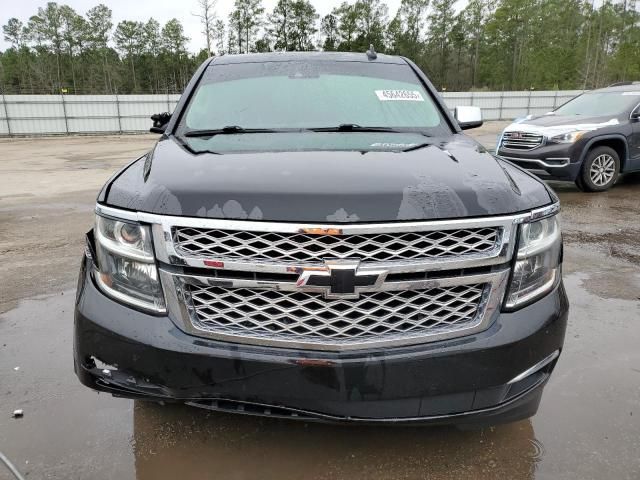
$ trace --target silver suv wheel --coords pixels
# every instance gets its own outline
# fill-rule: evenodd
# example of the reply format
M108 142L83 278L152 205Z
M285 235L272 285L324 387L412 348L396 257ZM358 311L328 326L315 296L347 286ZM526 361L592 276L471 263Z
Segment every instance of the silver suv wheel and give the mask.
M593 183L598 186L603 187L609 184L614 177L616 173L615 160L610 154L603 154L596 157L590 167L590 177Z
M598 192L607 190L615 184L618 178L620 170L620 159L618 153L612 148L608 146L597 146L588 151L581 166L581 170L576 180L576 184L581 190L589 192Z

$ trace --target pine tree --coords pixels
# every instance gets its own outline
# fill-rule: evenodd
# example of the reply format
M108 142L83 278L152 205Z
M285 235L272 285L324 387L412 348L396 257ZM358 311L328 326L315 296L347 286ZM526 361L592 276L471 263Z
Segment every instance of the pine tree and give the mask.
M235 0L234 9L230 17L230 23L233 23L238 32L239 42L238 44L240 53L249 53L252 43L254 42L259 29L263 22L262 18L264 11L261 0Z

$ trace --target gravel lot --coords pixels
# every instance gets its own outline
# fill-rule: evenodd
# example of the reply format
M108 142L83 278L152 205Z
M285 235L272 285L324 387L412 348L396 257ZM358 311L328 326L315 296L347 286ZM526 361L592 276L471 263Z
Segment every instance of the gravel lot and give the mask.
M157 406L99 395L81 386L73 374L71 333L74 292L84 234L91 226L96 192L115 170L149 149L156 136L131 136L0 139L0 448L28 478L67 479L201 479L205 478L260 479L306 478L385 479L397 478L458 479L510 478L527 479L640 479L640 227L640 175L627 176L611 191L601 194L582 194L571 184L552 183L563 203L562 221L566 242L564 278L572 305L565 350L546 390L539 414L529 421L473 432L461 432L451 428L393 428L337 427L217 414L180 406ZM503 124L491 123L471 133L491 149ZM24 408L24 419L11 419L11 411ZM0 479L10 478L0 465Z

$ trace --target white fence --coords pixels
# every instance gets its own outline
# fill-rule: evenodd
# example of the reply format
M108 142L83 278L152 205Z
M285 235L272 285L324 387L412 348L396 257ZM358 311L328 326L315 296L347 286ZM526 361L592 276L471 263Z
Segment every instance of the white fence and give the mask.
M180 95L1 95L0 100L0 136L14 135L69 134L95 134L99 133L148 132L151 125L150 114L174 110Z
M511 120L531 114L536 115L543 114L560 106L583 92L583 90L573 90L571 91L522 91L500 92L446 92L442 95L448 107L452 109L456 106L476 106L482 108L484 120Z
M171 95L0 95L0 136L66 134L131 133L147 132L151 124L150 115L166 111L172 112L181 96ZM446 92L442 94L447 104L451 108L460 105L470 105L482 107L485 120L509 120L529 114L542 114L564 103L583 91L458 92Z

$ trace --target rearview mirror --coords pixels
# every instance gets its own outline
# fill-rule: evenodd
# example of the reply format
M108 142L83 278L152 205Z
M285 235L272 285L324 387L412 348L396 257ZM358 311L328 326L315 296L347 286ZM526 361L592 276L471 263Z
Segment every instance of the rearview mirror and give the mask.
M153 126L149 129L151 133L157 133L162 134L164 133L169 122L171 118L171 113L167 112L162 112L164 113L155 114L150 117L153 122Z
M464 130L471 129L479 127L483 125L482 113L480 107L468 106L457 106L454 111L454 115L461 129Z

